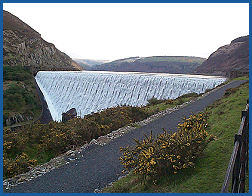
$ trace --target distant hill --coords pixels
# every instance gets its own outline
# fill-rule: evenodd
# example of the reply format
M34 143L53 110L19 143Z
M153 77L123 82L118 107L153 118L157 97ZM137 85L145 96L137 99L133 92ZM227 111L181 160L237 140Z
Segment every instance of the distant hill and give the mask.
M81 70L82 68L74 61L68 56L62 52L57 49L54 44L46 42L37 31L36 31L17 17L6 11L3 11L3 64L7 66L26 66L31 70L35 72L41 70Z
M195 70L195 73L205 74L216 75L221 75L231 77L231 78L236 77L242 75L248 75L249 69L249 35L241 37L240 37L233 40L230 44L223 46L222 46L212 53L206 61Z
M83 69L88 70L89 70L98 65L99 65L110 62L109 60L101 60L85 59L74 59L74 61L76 61Z
M91 69L94 70L107 71L111 71L134 72L140 72L173 73L183 73L181 74L191 73L202 63L206 60L204 58L187 56L152 56L150 57L133 57L122 59L117 60L107 63L96 66Z

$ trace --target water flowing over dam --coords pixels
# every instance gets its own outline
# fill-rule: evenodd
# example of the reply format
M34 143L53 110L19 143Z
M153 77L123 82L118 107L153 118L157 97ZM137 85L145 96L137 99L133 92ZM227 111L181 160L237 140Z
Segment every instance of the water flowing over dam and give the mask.
M211 89L222 83L226 80L225 78L208 76L173 74L159 74L131 72L109 72L87 71L81 71L77 72L71 71L39 71L35 78L37 83L43 94L50 110L53 120L61 122L62 114L72 108L76 108L78 116L82 116L108 108L119 105L142 106L147 104L149 99L153 97L160 99L174 99L184 94L195 92L199 94L205 92L206 89Z

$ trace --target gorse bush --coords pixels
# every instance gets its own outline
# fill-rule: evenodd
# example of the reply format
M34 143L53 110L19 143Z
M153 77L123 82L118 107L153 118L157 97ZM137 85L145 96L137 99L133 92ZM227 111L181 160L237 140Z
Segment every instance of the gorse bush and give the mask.
M4 151L4 178L8 177L12 177L23 172L28 171L30 167L36 164L40 164L48 161L52 158L71 149L79 147L89 142L93 139L97 139L98 137L109 133L129 124L134 125L134 122L140 121L153 114L153 111L148 111L141 107L122 106L118 107L109 108L103 111L87 115L83 118L75 118L63 123L64 122L51 122L48 124L37 123L23 126L14 130L5 129L3 133ZM149 168L142 168L141 172L154 173L156 172L157 164L161 164L161 160L156 161L159 156L155 154L156 158L150 159ZM157 149L149 147L153 147L154 143L158 143L152 139L154 138L149 138L150 141L146 140L145 142L150 143L148 147L147 143L141 155L143 157L149 153L157 153ZM27 154L26 158L21 161L17 161L22 154L23 153ZM167 104L173 104L173 100L167 100ZM149 158L144 161L143 164L148 163ZM149 172L150 168L153 168L156 167ZM166 133L167 137L170 135Z
M155 137L151 134L149 137L145 135L145 139L141 141L134 139L137 145L119 149L123 152L123 156L119 159L125 168L124 172L133 170L133 173L139 175L144 183L151 179L154 183L162 174L177 173L180 169L188 168L194 166L195 161L203 152L207 145L213 138L213 136L209 136L205 129L207 122L207 118L206 113L201 113L197 115L192 115L188 118L183 118L184 122L178 125L178 131L174 133L169 133L164 130L163 134L159 134Z
M29 168L37 163L41 163L51 160L49 159L69 150L83 145L89 142L93 139L97 139L98 137L109 133L131 123L145 119L149 114L139 107L121 106L123 107L118 107L110 108L106 110L88 115L83 118L75 118L63 123L64 122L56 122L52 121L48 124L37 123L23 126L14 130L5 129L3 133L4 165L4 178L8 177L12 177L16 175L29 170ZM26 153L25 159L23 153Z
M3 158L3 175L8 178L8 177L12 177L18 174L29 171L31 167L35 166L37 164L37 160L33 159L29 159L28 155L24 153L20 154L22 155L18 155L13 159Z
M140 107L124 106L120 106L122 107L116 106L118 107L109 108L103 111L85 116L85 119L92 119L97 123L101 125L108 126L109 130L117 130L117 129L133 122L139 121L144 119L151 115L151 114L145 111Z

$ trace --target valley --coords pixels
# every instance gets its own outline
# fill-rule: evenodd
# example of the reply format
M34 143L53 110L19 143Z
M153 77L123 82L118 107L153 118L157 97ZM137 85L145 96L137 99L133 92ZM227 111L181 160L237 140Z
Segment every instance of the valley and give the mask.
M201 65L205 60L206 59L198 57L182 56L152 56L148 57L133 57L122 59L117 60L99 65L96 65L88 70L106 71L129 72L138 72L155 73L159 73L182 74L189 74L193 72L197 67Z
M3 171L5 192L92 192L96 189L102 189L111 182L117 180L123 168L118 159L121 155L120 148L134 143L132 138L143 139L143 133L149 135L152 130L154 134L159 134L165 128L172 132L176 131L182 117L202 111L210 105L212 112L210 116L212 128L223 118L222 111L214 112L215 108L219 110L217 102L212 105L213 101L231 95L235 99L221 105L228 117L230 111L234 109L241 110L244 99L248 99L248 82L244 81L249 79L249 35L236 38L226 45L220 47L207 58L191 56L166 56L128 57L116 60L74 59L62 52L53 44L43 39L41 34L17 17L7 11L3 11ZM30 172L34 168L46 163L58 156L67 155L58 169L54 168L47 172L42 171L36 178L30 181L22 177L23 173ZM230 131L234 133L239 115L234 115L236 119L228 118L225 127L236 122ZM134 190L126 186L126 191L120 188L111 192L144 191L138 187ZM222 144L231 143L220 137L222 143L217 142L215 147L222 149ZM43 109L39 94L44 96L44 107L48 107L47 114ZM9 184L16 180L23 183L13 187ZM62 122L62 113L72 117ZM217 137L223 134L210 129ZM242 81L235 81L236 78L242 76ZM179 189L172 187L169 192ZM119 132L126 127L130 128L125 131ZM230 103L236 103L235 109ZM230 156L225 152L221 152L226 156ZM152 185L150 191L155 190ZM238 85L245 82L244 86ZM228 87L232 90L225 91ZM77 112L68 113L72 110Z

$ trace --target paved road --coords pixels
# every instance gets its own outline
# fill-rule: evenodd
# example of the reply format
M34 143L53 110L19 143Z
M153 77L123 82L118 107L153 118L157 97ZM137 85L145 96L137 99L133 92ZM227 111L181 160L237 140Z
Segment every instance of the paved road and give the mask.
M104 146L93 145L82 152L83 157L66 165L65 165L31 181L12 187L6 192L19 193L42 193L40 192L49 193L92 193L96 188L101 189L113 181L117 180L120 175L123 168L119 161L119 157L122 155L118 148L134 144L132 138L143 139L143 131L149 136L151 129L154 134L162 132L162 128L169 130L176 131L177 124L180 122L183 115L187 116L204 110L204 108L223 96L226 89L229 88L236 87L244 81L236 81L225 86L203 98L193 103L170 114L168 114L147 125L134 130L116 139Z

